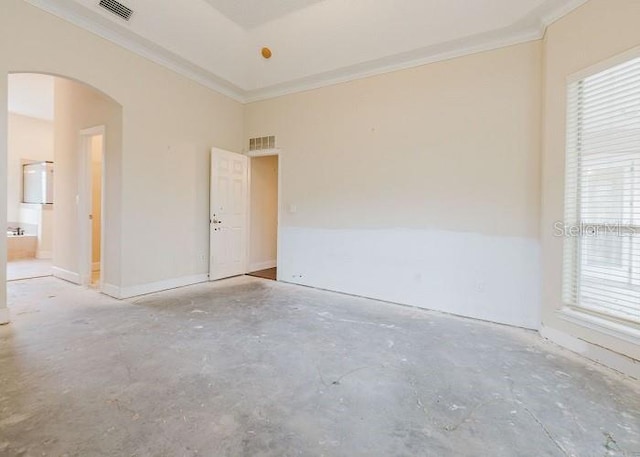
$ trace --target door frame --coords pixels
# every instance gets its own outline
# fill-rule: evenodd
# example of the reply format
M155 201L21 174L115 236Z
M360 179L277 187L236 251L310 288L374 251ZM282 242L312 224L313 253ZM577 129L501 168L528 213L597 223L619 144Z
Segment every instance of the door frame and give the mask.
M91 138L100 134L102 139L101 156L101 192L100 245L100 278L98 290L102 292L104 281L105 225L105 215L106 161L106 125L100 125L81 130L79 136L80 152L79 156L78 191L77 200L80 247L79 252L79 273L81 285L87 286L91 285L92 268L93 264L92 257L92 219L90 219L92 204Z
M249 185L248 194L248 220L247 243L250 249L251 230L251 213L252 215L251 200L252 172L252 158L271 156L278 156L277 203L277 229L276 252L276 272L277 274L276 281L280 281L281 277L280 269L278 268L281 250L281 226L282 204L282 173L283 151L279 148L272 149L256 150L247 152L246 155L250 158L248 168L248 181ZM247 269L249 269L250 263L250 250L248 248L246 261Z

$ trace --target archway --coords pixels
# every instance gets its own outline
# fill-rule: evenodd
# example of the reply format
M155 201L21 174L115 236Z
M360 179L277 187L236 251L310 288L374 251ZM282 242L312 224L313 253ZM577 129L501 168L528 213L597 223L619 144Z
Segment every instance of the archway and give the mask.
M49 275L77 284L102 289L105 282L117 283L119 257L112 255L111 244L118 236L119 224L115 223L120 210L119 168L122 139L122 106L100 91L88 85L69 78L39 73L11 72L8 78L7 193L7 280L20 280ZM16 259L23 264L16 269L10 263Z

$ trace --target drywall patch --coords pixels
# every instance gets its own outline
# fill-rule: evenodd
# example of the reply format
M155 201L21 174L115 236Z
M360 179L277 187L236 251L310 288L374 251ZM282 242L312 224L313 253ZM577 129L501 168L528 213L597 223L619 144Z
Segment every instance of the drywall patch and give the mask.
M318 229L298 227L282 227L278 266L279 280L373 298L538 330L540 322L540 246L538 239L486 235L474 233L427 230L393 229L370 230L342 229Z

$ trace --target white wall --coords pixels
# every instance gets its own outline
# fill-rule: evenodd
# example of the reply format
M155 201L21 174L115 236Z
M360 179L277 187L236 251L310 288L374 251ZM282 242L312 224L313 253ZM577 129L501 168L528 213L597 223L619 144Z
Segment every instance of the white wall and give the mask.
M541 42L533 42L247 105L245 116L246 137L274 135L287 156L282 165L283 207L279 275L283 280L533 328L539 327L539 255L541 70Z
M8 117L7 156L8 173L7 180L7 202L8 206L7 219L11 222L20 222L20 204L22 200L22 169L23 161L53 161L54 137L53 123L51 121L10 113Z
M250 271L255 271L276 266L277 252L278 195L278 156L266 156L251 158L250 206L251 210L250 219L250 244L249 248L250 260Z
M22 73L18 74L11 74L8 78L8 112L18 114L25 116L49 121L53 121L54 109L54 82L53 77L49 75L29 73Z
M213 146L240 151L242 142L242 105L179 75L19 0L3 0L0 4L0 106L7 106L7 72L41 72L67 77L84 82L106 94L122 106L122 136L120 157L112 163L105 163L105 173L110 173L110 183L114 192L106 203L106 236L111 242L104 259L114 270L107 272L110 287L108 293L123 296L134 290L160 289L170 281L180 284L206 279L208 251L208 227L209 149ZM6 111L0 110L0 139L6 136ZM6 163L0 159L0 187L6 185ZM0 238L0 257L6 255L6 240ZM6 144L0 140L0 157L6 157ZM0 307L6 303L6 290L0 291ZM4 215L6 204L4 200L0 207L0 214ZM190 236L175 236L187 232ZM0 274L0 284L5 277Z
M628 372L627 367L635 365L635 376L640 377L640 368L626 357L640 361L640 337L616 337L615 332L602 328L586 327L564 319L558 311L562 308L562 239L553 236L553 223L563 220L564 202L564 173L566 126L566 82L569 75L623 52L640 44L640 6L637 0L592 0L549 27L544 40L545 67L544 76L544 127L542 209L541 228L543 272L542 309L543 334L590 357ZM611 348L610 353L602 348Z

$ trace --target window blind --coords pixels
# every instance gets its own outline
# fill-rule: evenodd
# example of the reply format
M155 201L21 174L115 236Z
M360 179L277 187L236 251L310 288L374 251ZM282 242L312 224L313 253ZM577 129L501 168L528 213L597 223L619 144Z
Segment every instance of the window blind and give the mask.
M565 237L563 298L566 305L621 319L640 323L640 58L635 58L605 70L570 83L568 87L565 194L565 219L563 228Z

